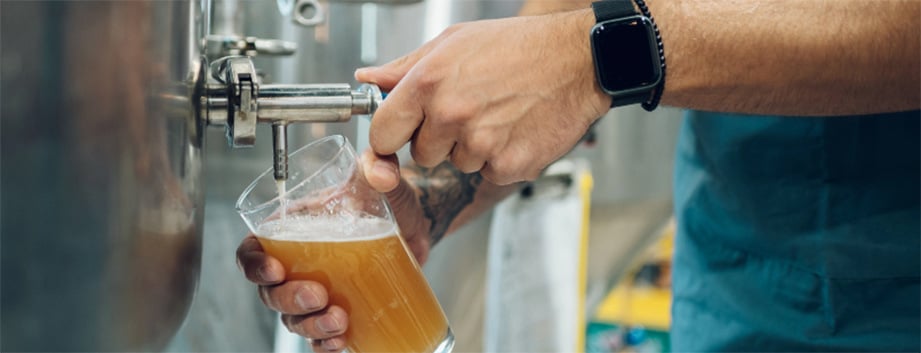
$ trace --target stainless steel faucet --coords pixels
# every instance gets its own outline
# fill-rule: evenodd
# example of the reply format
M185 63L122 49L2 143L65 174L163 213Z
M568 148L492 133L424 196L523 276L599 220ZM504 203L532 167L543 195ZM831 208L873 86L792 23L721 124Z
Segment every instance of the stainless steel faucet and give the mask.
M354 116L372 116L383 99L377 85L363 84L353 91L347 83L317 84L260 84L252 59L246 56L227 56L214 61L210 66L204 93L200 98L200 113L208 126L225 126L229 145L235 148L250 147L255 144L256 127L258 123L272 124L274 176L276 180L286 180L288 176L286 127L289 123L310 122L347 122Z

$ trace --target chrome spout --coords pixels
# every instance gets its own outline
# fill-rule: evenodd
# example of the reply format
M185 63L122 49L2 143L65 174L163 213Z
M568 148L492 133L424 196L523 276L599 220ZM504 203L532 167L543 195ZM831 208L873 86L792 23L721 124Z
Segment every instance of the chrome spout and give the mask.
M200 114L208 125L226 127L229 144L233 147L249 147L255 144L256 123L272 124L275 176L277 180L285 180L287 176L287 147L286 128L288 123L333 122L346 122L355 116L373 116L383 98L380 90L376 85L362 84L355 91L346 83L316 84L259 84L251 58L242 56L232 56L219 59L210 65L211 73L208 84L200 101Z
M287 124L285 123L276 123L272 125L272 133L274 149L274 156L273 160L274 176L275 180L287 180L288 176L287 140L286 132Z

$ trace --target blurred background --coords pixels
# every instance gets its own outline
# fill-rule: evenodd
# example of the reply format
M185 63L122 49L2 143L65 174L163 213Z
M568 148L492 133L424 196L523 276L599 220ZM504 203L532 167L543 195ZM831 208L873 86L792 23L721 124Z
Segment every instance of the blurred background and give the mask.
M359 67L385 63L416 48L454 22L514 16L522 2L514 0L429 0L408 2L179 0L175 1L0 1L2 61L0 96L2 231L2 318L0 351L165 351L237 352L272 351L292 340L279 334L277 317L265 308L235 265L235 250L247 229L234 210L235 201L249 181L272 166L272 134L268 124L258 124L252 148L230 148L222 128L201 117L203 87L215 58L231 54L253 55L253 64L263 84L349 83L354 90L353 71ZM681 111L662 108L650 114L635 106L615 109L597 124L588 142L579 145L566 159L585 164L592 177L588 226L581 267L573 267L585 281L575 281L579 312L547 313L580 317L585 328L595 321L618 284L638 273L637 263L666 232L671 213L671 166ZM423 269L449 318L456 337L455 352L502 350L484 343L490 278L502 269L487 262L497 217L515 217L515 211L486 214L441 242ZM367 145L368 120L356 117L345 122L290 124L287 142L292 149L329 134L344 134L362 149ZM297 45L293 53L268 45L259 46L255 38ZM579 243L581 230L577 226L572 233L556 235ZM624 342L615 342L604 349L622 350Z

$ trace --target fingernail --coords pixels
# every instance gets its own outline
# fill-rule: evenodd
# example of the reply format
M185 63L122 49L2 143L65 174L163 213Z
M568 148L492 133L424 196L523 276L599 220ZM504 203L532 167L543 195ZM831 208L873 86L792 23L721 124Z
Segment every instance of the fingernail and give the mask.
M270 281L270 273L267 265L263 265L258 268L257 274L260 280L265 281Z
M330 338L332 339L326 339L322 341L321 346L325 349L329 351L338 351L344 348L343 346L343 342L339 339L335 338Z
M377 174L382 177L390 177L397 173L394 168L393 164L386 162L382 160L378 160L374 162L373 168L373 172Z
M304 286L297 290L295 297L295 302L301 309L309 311L315 310L321 308L322 304L319 297L314 290L308 287Z
M331 315L325 315L317 320L316 323L318 329L326 333L333 333L339 331L340 327L338 321Z

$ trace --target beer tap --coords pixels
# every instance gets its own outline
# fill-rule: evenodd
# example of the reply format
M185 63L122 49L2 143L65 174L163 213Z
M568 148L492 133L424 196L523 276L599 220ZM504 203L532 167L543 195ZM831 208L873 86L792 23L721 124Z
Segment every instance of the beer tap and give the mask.
M249 147L255 145L256 123L272 124L274 176L276 180L286 180L288 176L287 167L287 125L291 123L316 122L347 122L354 116L372 116L383 98L377 85L363 84L353 91L348 83L314 84L260 84L254 65L250 57L242 56L227 56L214 61L210 66L204 93L200 98L200 115L209 126L225 126L229 145L234 148Z

